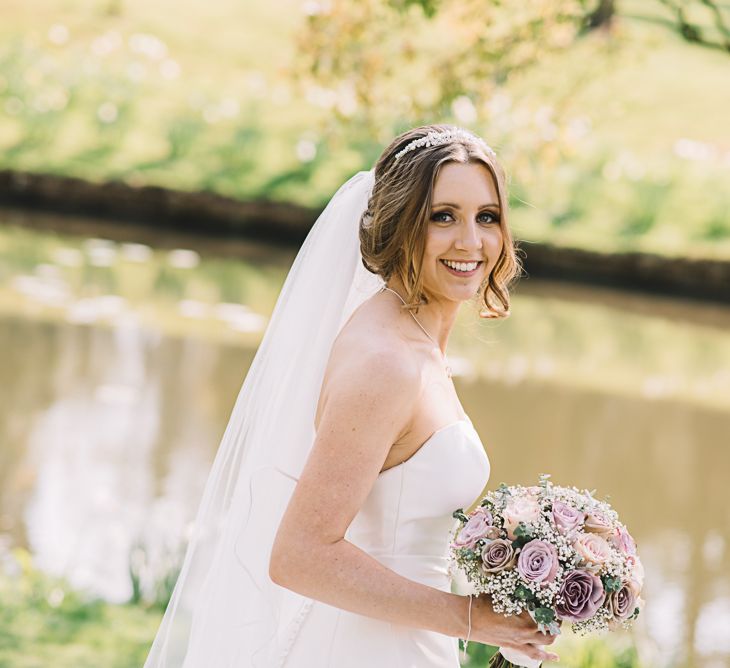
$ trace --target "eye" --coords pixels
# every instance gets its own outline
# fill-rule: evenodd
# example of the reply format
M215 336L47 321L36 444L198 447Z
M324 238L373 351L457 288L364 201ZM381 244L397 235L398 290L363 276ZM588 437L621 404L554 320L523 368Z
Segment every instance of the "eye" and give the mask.
M493 222L499 223L499 217L496 213L489 211L485 211L480 213L478 217L481 221L489 223L495 223Z
M447 211L437 212L432 214L431 219L436 222L449 222L448 220L442 217L451 217L451 214Z

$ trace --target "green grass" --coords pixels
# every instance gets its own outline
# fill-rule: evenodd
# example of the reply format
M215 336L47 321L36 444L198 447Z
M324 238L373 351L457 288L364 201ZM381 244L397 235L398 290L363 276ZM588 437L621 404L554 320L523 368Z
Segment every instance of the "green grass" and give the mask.
M305 97L292 72L296 59L294 38L304 27L300 0L271 3L222 0L207 5L194 1L80 0L8 0L0 27L0 168L68 174L92 180L116 179L190 190L207 189L238 198L262 197L321 205L351 172L370 166L382 148L383 138L364 137L356 123L336 122L331 109ZM515 230L520 238L612 252L630 250L730 259L730 151L724 111L730 107L729 54L688 44L663 23L670 17L658 2L625 0L618 5L623 15L610 38L595 32L563 52L544 55L533 68L511 78L500 93L507 103L480 110L473 125L496 147L512 177ZM393 131L403 120L392 118Z
M560 661L543 665L558 668L641 668L646 665L640 659L636 648L630 637L625 633L602 637L586 638L573 635L568 630L549 648L560 656ZM482 668L486 667L490 659L496 652L496 648L478 643L469 643L467 650L468 660L463 664L464 668Z
M144 662L162 617L162 608L137 605L113 605L73 590L62 580L45 575L34 569L28 554L17 549L13 556L5 555L5 572L0 571L0 665L4 668L90 668L140 668ZM553 646L562 658L555 668L640 668L636 650L628 635L619 633L616 637L585 639L567 634ZM485 667L495 648L471 642L468 647L468 660L464 665L468 668Z
M16 572L0 574L0 666L11 668L98 668L138 668L143 665L162 615L161 609L129 605L113 605L71 590L64 581L44 575L34 569L27 554L18 549L11 561Z

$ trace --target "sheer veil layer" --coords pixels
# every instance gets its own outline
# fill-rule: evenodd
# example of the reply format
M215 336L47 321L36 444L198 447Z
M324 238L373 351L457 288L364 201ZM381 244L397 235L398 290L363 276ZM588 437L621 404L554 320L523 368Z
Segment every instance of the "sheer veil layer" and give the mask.
M358 173L340 187L311 229L288 274L261 343L243 383L206 484L179 578L144 668L269 668L282 664L312 601L272 583L267 574L273 538L314 440L314 418L324 373L334 339L354 310L383 286L383 279L365 270L361 260L358 229L375 178L372 170Z

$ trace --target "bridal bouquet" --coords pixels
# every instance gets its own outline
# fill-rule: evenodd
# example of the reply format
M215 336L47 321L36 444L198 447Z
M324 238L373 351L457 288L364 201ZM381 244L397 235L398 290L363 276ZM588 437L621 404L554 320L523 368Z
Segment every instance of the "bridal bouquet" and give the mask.
M644 573L634 540L608 503L594 498L591 492L553 485L544 474L538 486L527 487L502 485L495 491L487 494L476 509L466 516L461 508L453 513L459 521L451 537L450 549L452 565L462 571L477 594L490 594L494 611L509 616L528 611L542 633L560 634L559 622L570 623L573 630L579 633L629 627L643 605L641 597ZM489 666L538 666L539 662L509 648L500 648Z

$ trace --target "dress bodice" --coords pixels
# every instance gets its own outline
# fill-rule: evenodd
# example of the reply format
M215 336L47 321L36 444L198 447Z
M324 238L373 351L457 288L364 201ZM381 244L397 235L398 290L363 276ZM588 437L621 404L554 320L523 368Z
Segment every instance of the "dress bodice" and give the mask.
M409 459L380 473L364 503L348 529L346 538L384 564L405 577L446 590L451 588L448 574L448 548L449 536L456 522L451 514L458 508L466 508L474 502L483 490L489 477L490 464L479 436L470 420L463 419L447 425L434 432Z
M483 491L489 476L490 464L480 439L470 420L464 419L444 426L433 433L409 459L380 473L369 494L348 528L344 537L387 567L406 578L448 592L452 589L449 571L449 537L457 522L452 515L455 509L471 506ZM307 600L283 635L280 666L303 668L311 666L361 668L459 668L458 639L434 631L402 625L353 613L319 601Z

